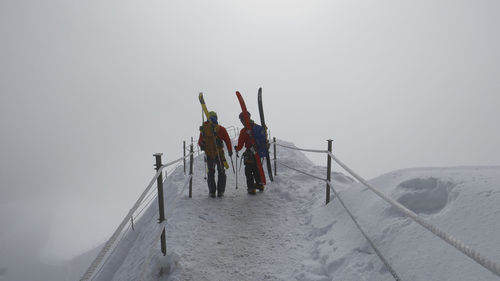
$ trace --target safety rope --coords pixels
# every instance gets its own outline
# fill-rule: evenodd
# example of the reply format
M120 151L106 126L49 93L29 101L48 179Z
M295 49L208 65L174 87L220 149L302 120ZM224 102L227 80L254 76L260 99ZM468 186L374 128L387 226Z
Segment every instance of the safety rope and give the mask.
M194 145L193 152L195 154L199 153L201 151L197 145ZM190 146L186 146L185 149L185 151L189 153L190 151Z
M141 280L146 280L145 277L147 271L150 263L154 254L153 248L154 249L156 245L155 243L151 243L151 244L148 249L148 255L143 263L142 268L139 279L137 280L143 281ZM160 226L156 228L155 235L152 237L155 237L159 239L164 230L167 223L167 220L165 220L157 225Z
M149 264L154 254L154 247L157 246L153 243L154 244L151 244L148 251L149 255L148 256L143 264L139 280L145 280L145 276L149 267ZM185 189L189 182L192 178L192 175L188 175L185 179L181 191L177 193L176 198L174 198L174 202L176 202L178 196L182 195ZM154 236L155 237L159 238L163 230L167 223L167 220L164 220L163 222L159 224L160 226Z
M325 180L333 192L336 197L342 205L358 229L374 250L377 255L384 264L391 274L396 281L400 281L401 280L398 276L396 272L389 263L384 257L372 241L367 235L361 227L353 215L347 207L335 189L332 185L330 181Z
M309 152L318 153L326 153L329 151L325 150L321 150L307 149L300 149L302 148L293 147L281 144L276 142L276 145L287 148L294 150Z
M102 263L97 271L98 272L95 272L93 277L92 278L93 281L94 277L99 275L104 267L104 265L108 262L108 258L114 254L117 248L115 247L113 247L108 255L108 256ZM127 227L127 229L120 234L120 237L117 243L117 244L121 242L124 239L126 239L126 234L130 229L131 228L130 223ZM84 279L79 279L82 280Z
M144 278L149 267L149 264L154 254L154 248L157 244L152 243L149 248L148 253L149 253L147 258L146 256L145 262L143 264L139 280L145 280ZM173 201L176 202L178 196L182 195L192 177L192 175L187 175L189 176L186 176L184 181L180 193L179 191ZM157 227L156 232L153 237L155 237L159 238L163 230L167 223L167 220L164 220L164 221L160 223L158 229ZM151 198L156 200L156 197ZM147 207L148 205L144 206Z
M295 150L313 152L321 152L326 153L337 163L355 178L364 185L380 197L419 224L467 256L494 274L500 277L500 265L485 257L477 251L466 245L456 238L439 229L439 228L428 222L401 204L389 198L366 182L363 178L358 175L329 151L314 150L308 149L304 149L278 144L279 146Z
M103 261L110 255L110 250L113 250L115 244L118 238L123 231L123 230L133 216L135 212L142 204L145 198L156 181L158 177L162 174L164 168L174 164L181 161L186 158L191 156L191 152L186 156L178 159L166 164L159 167L156 173L151 180L141 195L127 214L118 227L114 232L110 238L105 244L99 253L89 267L80 280L82 281L91 280L94 278L97 268L101 266Z
M227 129L226 130L231 132L232 134L232 139L234 139L238 137L239 133L239 128L234 126L229 126L225 128Z
M282 162L277 160L277 162L281 165L286 167L290 169L303 174L317 179L319 180L326 181L326 179L313 175L297 169L291 167L287 165Z
M108 254L115 242L121 232L132 216L135 211L139 206L142 202L143 199L149 191L149 190L153 185L157 178L161 175L163 167L160 167L144 191L134 205L129 211L128 213L122 221L111 237L106 243L92 263L87 270L81 279L81 281L86 280L92 280L94 273L97 268Z
M184 160L185 159L189 158L191 155L191 153L188 154L188 155L181 157L175 160L168 163L162 165L163 168L166 167L170 166ZM193 153L194 155L194 152Z
M146 202L142 208L137 212L133 218L133 219L137 220L137 219L142 213L146 208L148 208L153 201L154 200L157 198L157 193L155 192L150 192L150 196L149 194L148 197L145 198L144 202Z
M351 218L361 233L368 242L383 263L396 281L402 280L398 276L396 272L388 262L383 256L372 241L363 230L343 201L331 184L331 182L327 180L322 178L300 170L293 168L285 164L280 161L276 161L281 165L300 173L317 179L326 182L335 195Z
M192 179L193 175L189 175L186 179L183 185L181 192L179 192L179 195L181 195L184 191L188 185L189 181Z
M142 203L140 204L143 206L142 209L135 213L135 214L136 215L131 218L136 220L140 215L150 204L153 200L157 198L157 192L154 191L156 190L151 189L148 195L144 198ZM176 169L181 166L181 165L180 161L175 167L171 167L168 171L165 171L167 175L171 173Z
M381 192L374 188L342 162L330 152L327 154L342 167L364 185L383 199L414 220L419 224L443 240L487 269L496 275L500 277L500 265L490 260L482 255L477 251L466 245L454 237L446 233L435 226L425 221L419 216L399 203L387 197Z

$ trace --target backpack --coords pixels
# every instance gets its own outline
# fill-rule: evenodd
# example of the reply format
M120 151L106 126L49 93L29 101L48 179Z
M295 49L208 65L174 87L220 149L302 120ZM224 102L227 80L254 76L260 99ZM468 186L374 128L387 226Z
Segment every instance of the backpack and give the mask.
M254 124L252 128L252 133L256 143L257 149L258 152L260 157L268 157L267 140L267 134L265 128L259 125L255 124Z
M200 131L203 137L204 147L205 154L209 157L214 158L220 154L222 156L224 155L222 142L217 135L218 125L212 124L207 122L200 126ZM214 135L215 132L215 137Z

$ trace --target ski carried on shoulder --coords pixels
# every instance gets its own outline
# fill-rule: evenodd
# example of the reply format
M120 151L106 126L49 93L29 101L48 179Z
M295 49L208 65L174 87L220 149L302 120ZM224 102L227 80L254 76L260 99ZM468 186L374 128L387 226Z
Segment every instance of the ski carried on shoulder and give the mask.
M265 122L263 106L262 99L262 88L260 87L258 91L258 103L261 125L266 131L266 137L268 132L267 128L268 129ZM272 169L271 164L268 147L267 146L267 142L265 146L265 150L266 156L265 154L267 168L269 177L270 180L273 181Z
M211 125L213 129L214 142L216 143L216 141L215 139L217 135L216 128L216 124L213 123L209 116L209 112L205 103L202 92L200 92L199 95L199 100L201 104L203 111L207 119L207 120ZM226 170L227 169L230 167L225 159L222 159L223 163L222 163ZM221 158L219 154L219 161L221 161ZM216 146L216 148L218 152L218 148Z
M245 123L245 128L247 131L250 137L251 146L251 150L254 155L258 169L261 180L261 183L265 185L266 184L266 180L263 169L261 161L259 154L255 148L256 144L255 138L254 138L249 116L248 113L244 100L239 91L236 91L236 95L240 104L242 111Z

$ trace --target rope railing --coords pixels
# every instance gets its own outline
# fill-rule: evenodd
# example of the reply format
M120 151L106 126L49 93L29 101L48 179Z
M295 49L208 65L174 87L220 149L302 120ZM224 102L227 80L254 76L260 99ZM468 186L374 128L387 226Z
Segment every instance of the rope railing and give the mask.
M311 174L289 166L278 160L277 163L278 163L283 166L300 173L308 176L311 177L315 178L322 181L326 181L327 180L318 176L314 175Z
M151 195L155 194L151 190L155 182L159 180L166 168L176 164L181 165L180 162L183 161L186 167L186 159L191 158L191 162L194 154L196 153L200 154L201 151L198 147L195 151L193 148L193 139L191 139L191 146L186 146L184 141L183 154L184 156L165 164L159 165L157 164L157 171L138 199L109 239L106 242L101 250L91 264L80 280L92 280L100 269L98 271L98 268L102 267L107 259L113 252L119 237L124 235L124 228L135 219L140 216L143 211L151 204L156 197ZM189 182L189 188L190 190L189 195L191 198L192 180L192 164L190 175L186 179L181 190L180 194L183 193ZM233 139L238 136L238 128L233 126L228 127L233 136ZM160 162L161 164L161 155L155 155ZM142 206L139 212L136 211ZM189 153L186 155L187 149Z
M371 186L370 184L341 161L330 151L326 150L319 150L298 148L285 145L275 142L278 146L290 149L301 151L321 153L325 153L338 164L361 183L377 195L423 227L449 244L494 274L500 277L500 265L487 258L479 252L473 249L456 238L439 229L438 227L426 221L418 215L407 208L398 202L389 198L379 191ZM318 177L290 167L280 163L282 165L302 173L327 182L327 184L338 198L338 194L332 186L331 181L322 179ZM392 276L397 278L397 274Z
M157 192L154 191L156 190L150 189L149 193L144 197L141 204L142 208L138 211L134 212L134 214L131 218L131 224L139 218L140 218L145 209L147 209L156 198L157 200ZM164 167L163 171L165 172L165 175L169 174L179 167L180 167L181 163L177 159L176 163L178 164L176 166L172 167L172 165L163 165ZM126 232L131 228L127 228ZM190 156L191 155L187 155L186 158ZM168 170L165 168L169 168ZM187 177L188 179L191 177ZM133 230L133 226L132 224L132 228Z
M154 254L153 248L156 244L151 244L149 248L149 254L144 263L142 267L141 276L142 277L138 280L144 280L145 274L148 269L148 265L151 260L151 259ZM182 185L181 191L176 193L175 198L171 199L171 201L176 202L177 202L177 197L181 196L184 192L189 183L193 176L194 175L190 175L186 176ZM168 222L167 220L166 220L159 224L160 227L156 230L155 238L156 237L160 238L160 233L162 229ZM168 219L172 214L167 213L166 218Z
M151 261L154 254L153 250L156 245L153 242L149 247L147 253L148 251L148 255L143 263L139 279L138 280L140 281L145 280L146 274ZM160 239L162 233L167 223L167 221L163 221L163 222L159 224L157 228L152 230L153 231L155 232L154 237L156 237L156 239Z
M378 249L362 228L344 202L337 192L335 188L334 189L330 181L326 181L327 183L330 187L336 197L339 201L354 223L360 232L368 242L379 258L384 264L385 266L389 271L395 280L397 281L401 280L397 274L396 272Z
M425 220L398 202L389 198L366 182L362 177L358 175L331 153L327 154L343 168L370 190L403 213L428 230L473 260L496 275L500 277L500 265L492 261L485 257L477 251L466 245L453 236L446 233L430 223L425 221Z
M133 218L135 220L143 213L146 208L148 208L153 201L154 200L156 199L156 195L158 195L154 193L156 192L150 192L148 196L145 198L143 203L144 203L142 208L137 212Z
M163 168L170 166L186 159L190 157L192 155L190 154L187 155L183 157L181 157L175 160L168 163L162 165L162 169Z
M81 279L81 281L90 280L94 277L94 273L99 266L112 248L123 229L126 226L133 214L141 204L143 199L147 194L157 179L161 175L163 167L160 168L153 177L139 198L134 205L129 211L118 227L114 232L109 240L105 244L97 256L91 264Z
M321 153L326 153L329 151L325 150L319 150L309 149L305 149L294 147L289 146L278 143L275 144L278 145L278 146L294 150L302 151L306 152ZM272 143L274 143L273 141Z
M365 232L363 230L360 225L345 204L331 184L331 181L309 173L296 169L285 164L280 161L275 161L281 165L297 172L319 180L326 182L329 187L334 193L336 197L339 201L363 236L368 242L382 262L386 267L396 281L400 281L401 280L398 276L396 272L385 258ZM283 146L291 149L304 151L303 149L295 148L291 147Z
M148 256L146 257L144 262L141 268L140 278L137 280L147 280L146 275L148 271L150 263L155 253L153 250L156 245L157 244L151 243L147 252L148 252ZM187 175L189 176L186 176L184 181L182 185L181 191L176 194L175 198L170 201L172 201L176 202L177 201L177 197L183 194L189 182L192 178L192 175ZM164 227L167 225L168 221L166 220L161 223L156 228L156 229L151 230L155 232L154 237L160 238L161 233ZM167 214L167 218L169 218L169 214Z
M133 217L133 220L137 220L145 209L148 208L153 200L156 199L157 194L158 193L151 189L147 196L143 199L141 206L144 206L138 211L137 211ZM164 172L169 174L179 167L181 166L181 165L180 161L178 161L176 166L172 167L172 165L167 165L169 166L169 170L164 170ZM168 167L164 164L164 168ZM191 155L187 155L186 158L187 158ZM189 175L187 178L190 179Z
M185 156L170 162L163 165L157 165L157 171L137 200L127 214L100 251L80 280L82 281L93 280L106 260L108 259L117 243L118 239L123 233L124 228L135 218L136 211L145 203L145 199L151 195L150 191L154 184L162 175L164 169L170 166L180 162L188 158L193 156L194 152L191 152ZM149 205L156 197L153 197L147 201L145 206ZM188 180L192 179L192 174L189 174ZM137 216L146 208L144 207Z
M200 149L198 147L194 149L194 154L196 154L200 151L202 150ZM190 152L189 146L186 146L184 149L185 151L189 153L189 150Z
M147 196L143 199L141 206L143 206L141 210L137 211L136 212L134 217L132 218L135 220L140 217L140 214L150 205L153 200L158 198L157 197L158 193L153 189L151 189ZM163 167L163 173L164 171L166 178L164 179L164 183L168 177L169 174L171 173L181 165L180 161L178 161L179 159L175 161L177 165L173 166L173 162L171 165L162 165ZM188 158L191 155L187 155Z
M230 130L233 134L233 138L236 138L239 134L239 128L235 126L228 126L227 128L226 126L226 130L229 132Z

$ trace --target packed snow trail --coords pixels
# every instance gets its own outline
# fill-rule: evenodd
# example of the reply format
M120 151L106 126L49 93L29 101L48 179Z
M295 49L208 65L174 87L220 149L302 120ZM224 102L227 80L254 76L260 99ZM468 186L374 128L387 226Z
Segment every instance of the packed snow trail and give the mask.
M264 192L259 192L255 195L247 194L243 167L239 176L239 188L235 190L235 176L230 170L226 170L228 179L224 198L209 198L207 185L202 175L196 175L193 179L193 198L181 197L167 231L167 240L170 252L174 252L179 258L177 265L164 280L290 280L297 269L301 268L302 261L310 257L307 233L310 233L310 207L322 205L324 189L324 184L317 180L303 177L285 170L280 170L279 175L273 183L268 183ZM286 180L290 176L300 177L307 182L307 186L318 185L316 197L302 194L301 185L294 184ZM195 171L203 171L203 161L195 161ZM294 161L296 165L311 167L309 159L301 159L307 161L301 163ZM177 212L185 214L182 216L174 216ZM184 218L182 221L175 218Z

